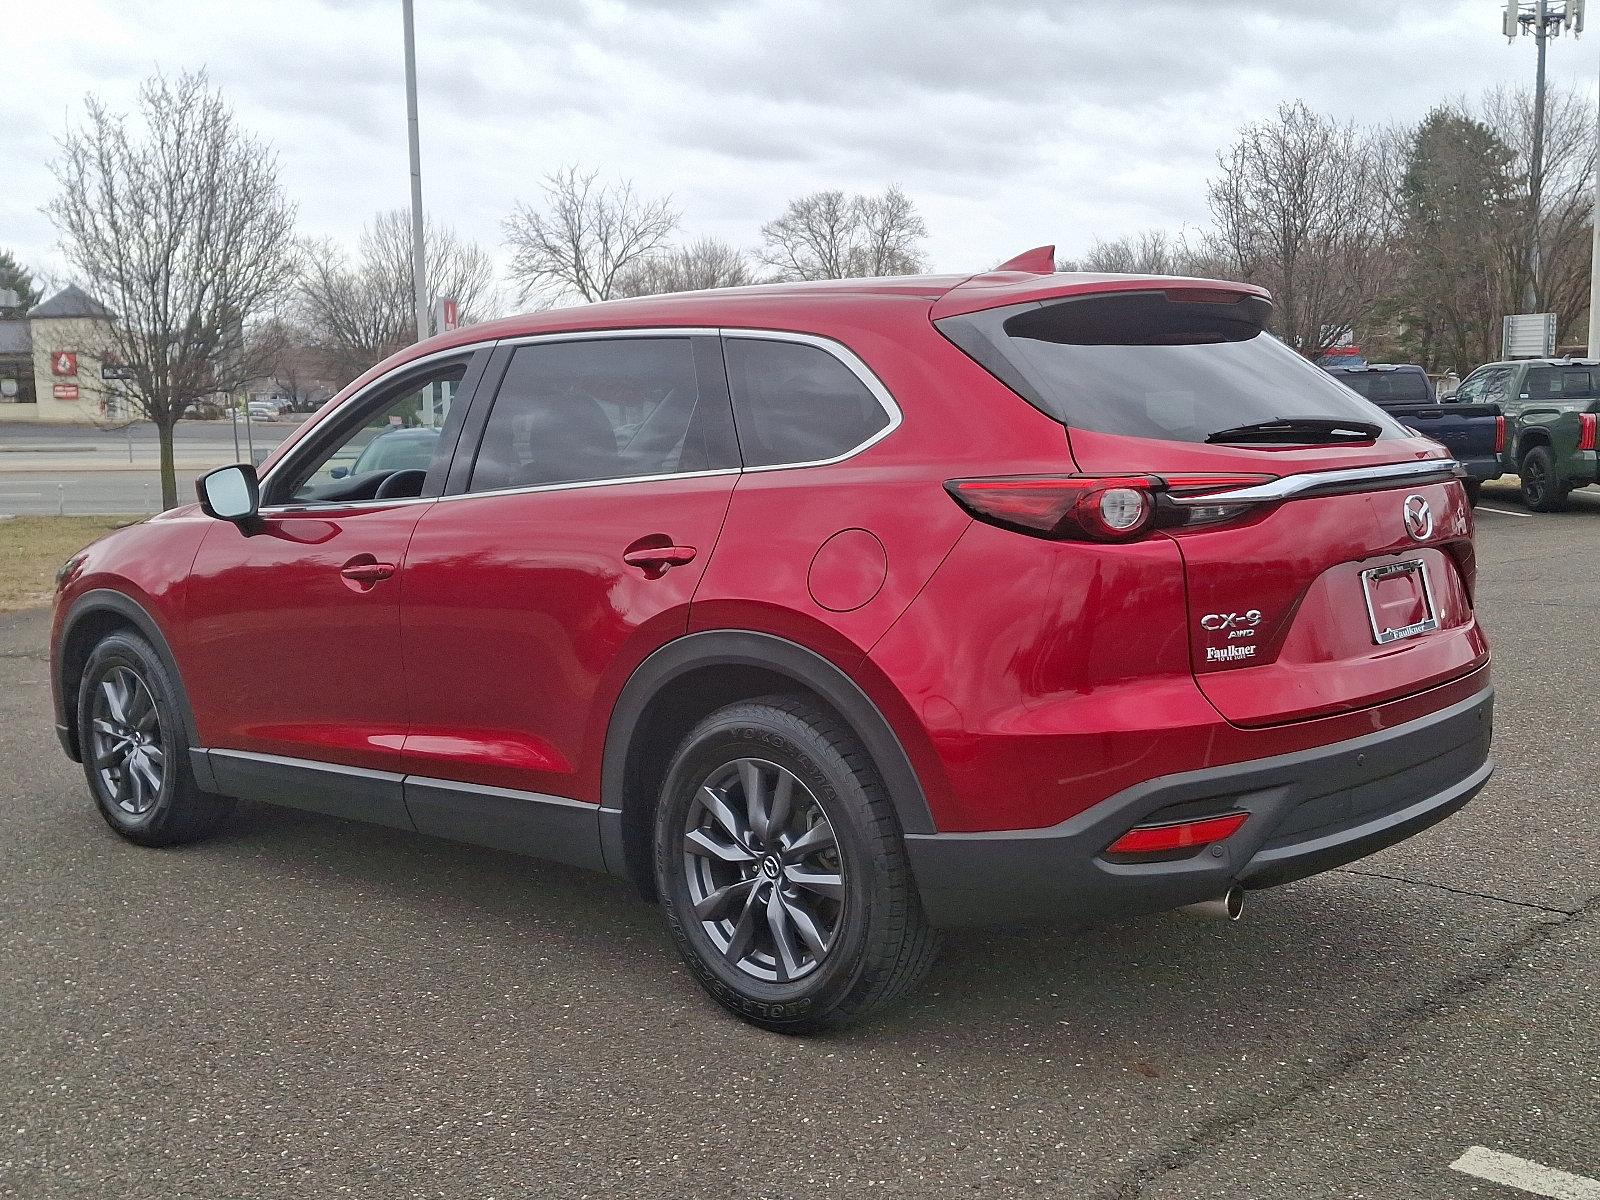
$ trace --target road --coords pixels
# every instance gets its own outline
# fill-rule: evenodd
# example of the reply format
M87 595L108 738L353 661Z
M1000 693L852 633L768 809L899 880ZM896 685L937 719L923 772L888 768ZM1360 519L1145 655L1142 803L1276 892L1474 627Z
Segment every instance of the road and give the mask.
M155 511L161 500L155 427L145 422L125 430L104 430L89 426L57 426L7 421L0 424L0 514L143 514ZM182 422L174 429L180 499L193 497L192 480L205 471L232 462L249 460L252 442L257 460L300 426L303 414L277 421L254 423L248 437L241 424L237 452L230 422Z
M1162 915L1094 926L967 932L954 936L926 988L878 1023L816 1040L784 1039L732 1022L704 999L676 958L656 916L615 882L558 867L301 813L247 804L221 837L183 850L143 851L115 839L93 811L76 768L57 753L48 716L44 613L0 619L0 792L11 824L0 842L0 1047L0 1194L28 1197L778 1197L832 1195L1289 1200L1512 1200L1527 1196L1450 1168L1474 1145L1594 1180L1600 1175L1600 818L1594 795L1600 655L1594 586L1600 509L1529 518L1494 497L1480 519L1480 612L1497 644L1497 775L1478 799L1446 823L1352 868L1251 897L1243 922L1218 927Z

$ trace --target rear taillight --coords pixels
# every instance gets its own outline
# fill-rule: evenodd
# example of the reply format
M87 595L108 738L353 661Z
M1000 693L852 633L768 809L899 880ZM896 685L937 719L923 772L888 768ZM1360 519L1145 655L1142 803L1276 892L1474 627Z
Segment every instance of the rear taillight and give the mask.
M1106 853L1114 855L1140 855L1161 854L1201 847L1224 840L1238 830L1246 821L1248 813L1236 812L1194 820L1135 826L1107 847Z
M1600 423L1600 417L1592 413L1579 414L1579 435L1578 450L1591 451L1597 449L1597 423Z
M1494 452L1498 455L1504 452L1506 441L1506 420L1504 416L1496 417Z
M1156 527L1213 523L1245 511L1250 503L1229 503L1224 492L1269 481L1274 476L1257 474L1177 474L1163 477L1151 475L1097 476L1018 476L951 480L945 485L952 497L976 518L1007 528L1049 538L1076 538L1107 542L1129 541ZM1192 498L1218 493L1217 504L1195 505ZM1172 497L1184 497L1183 506L1172 503Z

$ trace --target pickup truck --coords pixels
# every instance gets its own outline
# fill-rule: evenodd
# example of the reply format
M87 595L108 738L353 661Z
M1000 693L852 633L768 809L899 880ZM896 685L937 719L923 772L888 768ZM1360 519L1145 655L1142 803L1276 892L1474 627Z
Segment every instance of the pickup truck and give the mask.
M1474 405L1493 401L1504 410L1510 428L1502 449L1502 468L1518 475L1525 504L1535 512L1555 512L1565 507L1571 490L1600 482L1600 457L1597 453L1597 424L1600 420L1600 359L1541 358L1484 364L1464 379L1455 394L1457 399Z
M1329 366L1326 371L1403 424L1446 446L1466 470L1465 488L1470 502L1476 506L1483 482L1500 478L1504 471L1502 457L1507 426L1499 403L1472 401L1462 395L1467 380L1452 400L1438 401L1432 381L1419 365L1372 364L1361 366Z

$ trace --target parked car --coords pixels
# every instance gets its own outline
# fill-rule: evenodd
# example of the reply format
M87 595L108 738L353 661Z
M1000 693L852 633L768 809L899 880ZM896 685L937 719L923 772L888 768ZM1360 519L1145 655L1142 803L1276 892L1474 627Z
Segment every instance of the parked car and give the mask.
M769 1030L808 1031L861 1018L916 986L949 926L1174 910L1237 917L1245 889L1267 888L1350 862L1436 823L1468 802L1491 773L1489 646L1473 612L1473 519L1454 460L1269 336L1269 296L1246 284L1055 274L1048 246L984 275L773 285L555 310L449 332L389 358L276 449L261 470L228 466L199 481L200 502L111 534L69 560L59 576L50 659L58 733L108 824L128 841L157 847L202 838L244 796L609 870L655 899L694 977L726 1009ZM329 477L326 463L441 392L444 423L427 467Z
M1470 504L1477 505L1482 483L1498 479L1503 473L1501 461L1507 426L1498 404L1464 402L1459 396L1443 404L1437 401L1433 382L1420 365L1372 364L1368 365L1324 368L1335 378L1381 408L1399 422L1444 445L1466 470L1465 485Z
M1524 503L1535 512L1554 512L1565 508L1571 490L1600 482L1600 456L1597 452L1597 423L1600 419L1600 360L1545 358L1491 363L1478 368L1463 380L1455 395L1458 402L1495 402L1503 408L1509 424L1501 458L1504 469L1518 474Z
M364 447L350 467L337 466L331 467L330 476L335 479L361 475L376 471L393 472L407 470L426 471L431 462L439 441L439 430L435 428L396 428L378 434Z
M276 421L280 415L279 407L271 401L259 400L247 401L247 413L250 420L257 421Z

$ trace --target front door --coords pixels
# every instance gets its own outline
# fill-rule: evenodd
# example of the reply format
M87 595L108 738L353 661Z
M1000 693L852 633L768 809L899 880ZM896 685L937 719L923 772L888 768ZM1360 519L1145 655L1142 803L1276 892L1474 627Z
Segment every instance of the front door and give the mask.
M419 828L478 841L470 811L492 788L598 804L600 750L612 701L635 666L654 649L686 631L690 601L716 544L737 475L738 459L716 338L638 334L546 341L499 350L487 376L504 375L490 409L474 402L448 495L422 515L404 564L403 637L407 650L406 692L418 698L417 718L404 746L407 774L476 786L475 793L407 783L407 797ZM494 816L501 843L518 845L516 803Z
M379 772L398 771L407 718L399 613L400 567L415 526L432 503L423 493L441 487L447 462L448 410L470 361L464 356L415 371L379 388L295 449L264 481L261 517L249 531L219 520L207 533L187 582L185 672L203 746L226 753L213 760L236 765L257 756L272 756Z

